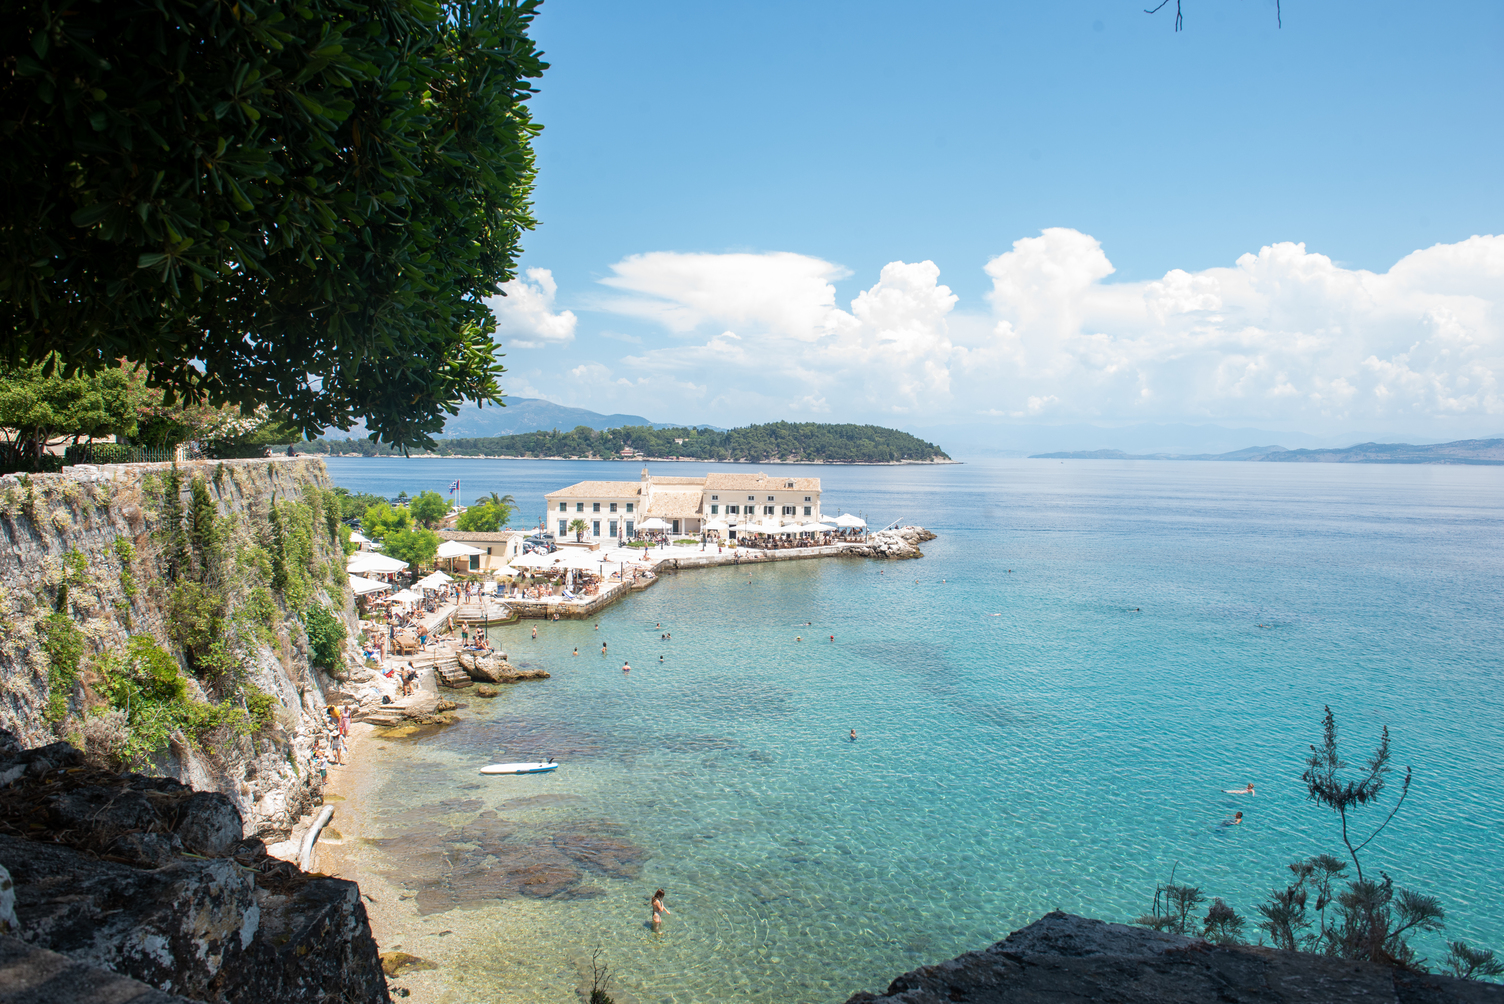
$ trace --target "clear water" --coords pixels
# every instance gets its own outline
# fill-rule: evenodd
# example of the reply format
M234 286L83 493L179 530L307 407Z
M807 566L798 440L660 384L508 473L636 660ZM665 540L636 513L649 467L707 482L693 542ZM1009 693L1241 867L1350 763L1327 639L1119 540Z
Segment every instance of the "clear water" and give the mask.
M825 480L826 509L860 508L874 524L905 516L940 533L919 562L828 560L674 574L590 621L506 628L501 647L555 676L469 705L470 721L433 735L367 749L376 780L358 810L363 831L395 838L351 851L351 868L388 876L431 909L465 869L503 868L563 835L605 832L649 854L636 879L584 869L590 899L458 897L459 908L404 918L404 948L445 963L416 984L426 1000L573 1000L582 957L599 947L624 998L639 1001L840 1001L908 969L986 945L1053 908L1121 921L1140 914L1170 869L1249 915L1295 857L1341 850L1336 819L1305 800L1298 774L1329 703L1355 760L1390 726L1398 762L1416 771L1410 799L1364 860L1443 900L1450 936L1502 949L1504 727L1497 698L1504 669L1504 468L1019 460L969 466L806 469ZM465 496L509 491L540 512L542 491L588 477L634 477L635 464L350 459L329 462L336 484L394 494L464 480ZM565 761L553 776L479 779L474 769L502 754L538 750ZM647 929L647 896L661 885L673 912L658 935ZM1250 780L1259 788L1253 800L1221 793ZM676 464L660 473L695 474L705 465ZM1222 825L1239 808L1245 824Z

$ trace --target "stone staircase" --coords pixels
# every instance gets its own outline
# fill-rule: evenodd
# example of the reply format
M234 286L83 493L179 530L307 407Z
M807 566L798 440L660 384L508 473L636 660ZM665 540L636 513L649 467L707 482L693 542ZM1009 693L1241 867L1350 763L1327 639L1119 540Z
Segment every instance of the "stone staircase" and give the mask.
M456 624L463 623L474 625L480 625L511 620L513 612L504 604L491 600L482 599L478 601L459 604L453 616Z
M460 667L456 658L453 654L449 654L433 658L432 664L437 682L442 686L454 689L470 686L473 682L470 676Z

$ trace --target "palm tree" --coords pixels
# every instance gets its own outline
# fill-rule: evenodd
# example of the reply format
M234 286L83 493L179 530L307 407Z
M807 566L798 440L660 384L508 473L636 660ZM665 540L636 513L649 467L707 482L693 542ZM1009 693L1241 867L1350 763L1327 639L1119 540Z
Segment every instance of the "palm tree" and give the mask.
M576 533L578 542L582 541L588 526L585 520L580 518L576 518L568 525L568 529Z
M498 514L501 526L508 524L511 516L516 510L517 506L514 497L510 494L501 496L493 490L489 495L476 500L475 506L490 505Z

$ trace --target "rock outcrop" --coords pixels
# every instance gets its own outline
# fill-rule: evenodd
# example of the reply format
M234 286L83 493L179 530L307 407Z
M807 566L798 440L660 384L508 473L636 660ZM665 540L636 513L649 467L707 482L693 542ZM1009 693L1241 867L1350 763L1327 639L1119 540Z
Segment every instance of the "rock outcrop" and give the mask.
M1375 1004L1504 1004L1504 987L1373 964L1253 946L1215 946L1204 941L1055 912L986 949L898 976L882 994L856 993L846 1004L1047 1004L1083 1004L1107 1001L1122 1004Z
M919 526L904 526L878 532L871 535L866 543L849 546L845 553L857 556L890 559L908 559L924 557L917 545L936 538L935 534Z
M81 752L62 742L31 750L17 750L8 732L0 735L0 817L0 863L14 882L14 935L33 948L58 953L86 968L111 972L188 1000L253 1004L339 1000L388 1002L388 991L357 885L351 882L311 875L267 856L260 839L242 840L242 819L233 801L219 792L197 792L173 779L114 773L87 764ZM33 981L68 980L88 984L89 974L39 957L15 962ZM113 1000L133 1000L125 984Z
M516 667L507 662L505 654L476 653L462 651L457 654L457 659L460 666L472 680L485 683L500 684L510 684L522 681L544 679L550 678L551 674L542 669L536 668L525 669Z

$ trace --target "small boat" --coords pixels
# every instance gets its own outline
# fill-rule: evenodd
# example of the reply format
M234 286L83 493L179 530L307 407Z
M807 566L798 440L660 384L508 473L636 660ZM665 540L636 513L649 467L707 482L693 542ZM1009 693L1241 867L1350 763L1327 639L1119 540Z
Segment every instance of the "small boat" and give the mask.
M527 762L494 764L484 767L480 770L480 774L497 775L504 775L529 774L549 772L555 770L559 765L551 760L546 762Z

